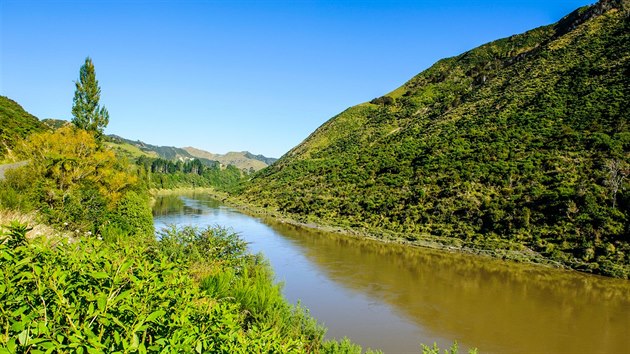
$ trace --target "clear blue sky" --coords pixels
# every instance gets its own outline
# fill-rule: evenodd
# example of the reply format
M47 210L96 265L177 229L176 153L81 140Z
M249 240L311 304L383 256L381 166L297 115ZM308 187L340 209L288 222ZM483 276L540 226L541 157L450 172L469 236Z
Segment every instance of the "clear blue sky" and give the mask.
M348 107L382 95L394 89L441 58L456 55L484 43L556 21L569 12L595 0L433 1L412 0L372 1L241 1L163 0L159 1L45 0L0 0L0 94L15 100L36 117L70 119L74 84L86 56L92 57L102 92L101 103L110 111L110 123L105 132L157 145L192 146L217 153L246 150L277 158L299 143L325 121Z

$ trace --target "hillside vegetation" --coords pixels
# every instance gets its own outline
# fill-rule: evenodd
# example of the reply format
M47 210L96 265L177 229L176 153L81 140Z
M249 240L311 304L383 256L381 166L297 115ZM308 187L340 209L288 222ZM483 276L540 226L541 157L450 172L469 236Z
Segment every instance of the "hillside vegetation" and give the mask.
M19 140L23 139L31 133L36 132L40 132L46 129L46 126L35 117L27 112L16 102L4 96L0 96L0 161L2 161L6 154L13 149Z
M207 165L211 165L215 163L219 163L225 166L233 166L247 173L257 171L267 166L276 161L276 159L266 157L262 155L254 155L248 152L229 152L225 154L216 154L192 147L187 147L181 148L169 146L159 146L131 140L114 135L108 136L110 146L132 157L137 158L141 156L148 157L155 157L176 162L177 161L189 161L197 158Z
M303 308L289 304L282 296L281 286L274 284L271 268L261 256L247 253L247 244L236 235L221 228L196 229L189 227L164 230L159 239L137 235L130 237L106 237L103 241L92 237L78 239L48 238L27 239L25 235L29 228L22 224L14 223L0 229L0 353L42 353L65 352L90 353L362 353L362 348L347 341L323 341L325 331Z
M557 23L483 45L458 56L442 60L387 95L350 108L329 120L298 146L260 173L241 192L246 201L283 212L298 220L350 228L381 237L410 241L437 240L452 246L534 252L576 269L621 277L630 277L630 110L630 7L627 1L601 1L593 6L580 8Z
M257 171L262 169L273 163L277 159L270 158L260 155L254 155L248 152L229 152L225 154L215 154L191 147L182 148L193 156L199 158L204 158L217 161L224 165L231 165L246 171Z

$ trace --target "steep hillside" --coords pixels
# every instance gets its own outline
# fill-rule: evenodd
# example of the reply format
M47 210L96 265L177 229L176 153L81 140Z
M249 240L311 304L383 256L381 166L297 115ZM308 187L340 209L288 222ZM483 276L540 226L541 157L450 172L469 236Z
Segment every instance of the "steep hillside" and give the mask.
M27 112L16 102L4 96L0 96L0 162L8 151L14 147L17 141L24 138L31 133L45 130L46 126L35 117Z
M577 10L555 24L492 42L452 58L442 60L389 94L351 108L332 118L272 166L260 172L242 194L249 202L281 211L306 222L316 222L364 231L385 238L405 239L414 242L437 240L457 247L500 248L540 253L546 257L578 269L623 277L630 275L630 118L630 26L628 1L604 1Z
M191 155L195 157L218 161L224 165L232 165L242 170L250 171L251 170L257 171L268 166L276 160L274 159L265 157L261 155L254 155L248 152L229 152L225 154L215 154L202 150L191 147L185 147L182 149L186 151Z

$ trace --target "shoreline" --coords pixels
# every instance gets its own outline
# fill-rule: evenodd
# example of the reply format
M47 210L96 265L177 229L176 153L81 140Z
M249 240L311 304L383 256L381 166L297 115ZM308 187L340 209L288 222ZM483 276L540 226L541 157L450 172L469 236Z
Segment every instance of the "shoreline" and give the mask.
M151 205L155 204L155 198L159 196L172 195L180 195L188 193L201 193L206 194L226 205L236 209L246 215L263 219L271 219L276 222L289 224L297 227L362 239L367 239L384 243L392 243L412 247L417 247L449 252L466 254L518 263L524 263L542 266L550 268L570 270L586 274L595 275L589 272L583 272L570 266L548 258L528 248L524 250L517 250L502 248L483 247L483 245L472 245L468 242L459 239L426 235L414 235L414 240L407 239L403 235L385 231L376 231L360 230L330 225L323 223L299 221L281 212L253 205L222 191L206 187L182 187L173 189L153 189L149 190L151 197ZM518 244L505 244L516 247L526 247ZM611 278L615 277L605 276Z

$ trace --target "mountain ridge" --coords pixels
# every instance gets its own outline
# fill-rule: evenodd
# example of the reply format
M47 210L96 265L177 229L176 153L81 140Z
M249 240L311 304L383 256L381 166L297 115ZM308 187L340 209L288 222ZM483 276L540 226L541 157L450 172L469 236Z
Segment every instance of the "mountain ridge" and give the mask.
M149 144L138 140L131 140L115 135L107 135L114 142L123 143L128 144L138 149L144 153L149 157L157 157L174 161L185 161L195 159L199 159L207 164L211 164L218 163L224 165L232 165L244 171L249 172L257 171L268 166L267 160L273 163L276 159L264 157L263 155L254 155L248 152L229 152L225 154L216 154L192 147L185 147L181 148L172 146L161 146Z
M216 154L192 147L183 147L182 149L186 151L193 156L200 158L205 158L217 161L225 165L233 165L238 167L243 170L257 171L266 167L276 161L278 159L268 158L262 155L255 155L247 151L237 152L230 152L223 154Z

